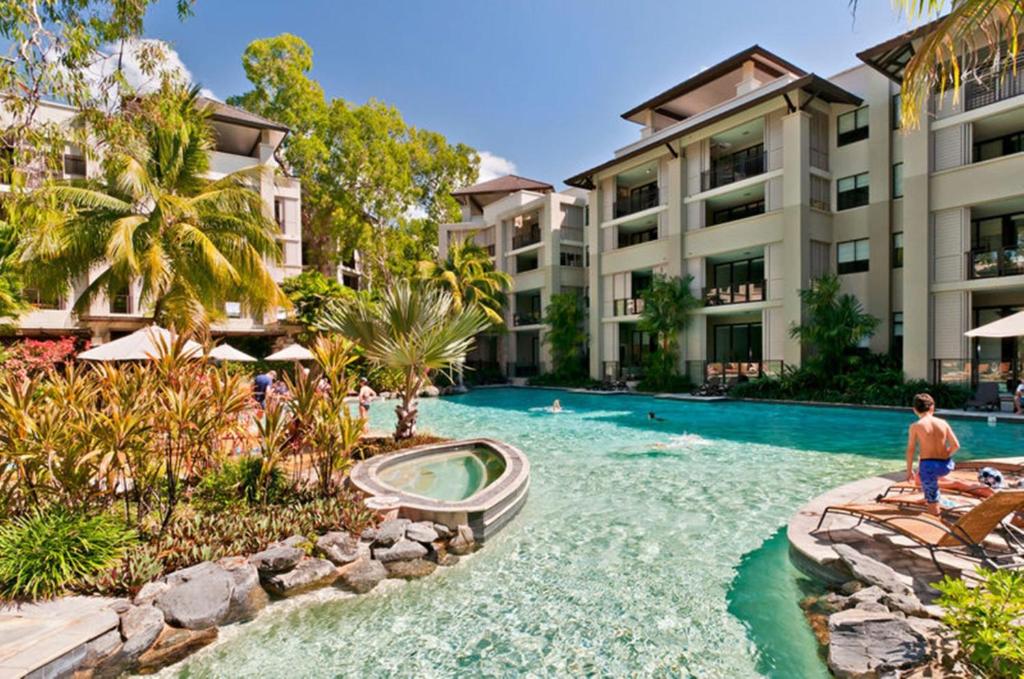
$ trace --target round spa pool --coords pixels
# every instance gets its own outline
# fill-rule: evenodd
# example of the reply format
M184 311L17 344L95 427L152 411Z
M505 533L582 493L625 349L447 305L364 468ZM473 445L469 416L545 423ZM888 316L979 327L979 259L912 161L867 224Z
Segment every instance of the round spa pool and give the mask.
M432 499L450 501L460 501L471 497L499 478L507 467L502 456L487 446L476 446L465 449L446 451L404 461L381 469L378 475L381 481L398 490Z

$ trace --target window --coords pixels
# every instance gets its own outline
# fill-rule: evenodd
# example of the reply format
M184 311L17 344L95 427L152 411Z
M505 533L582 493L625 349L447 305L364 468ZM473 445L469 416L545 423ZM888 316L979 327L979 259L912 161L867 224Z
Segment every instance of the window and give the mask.
M109 301L109 312L119 314L132 314L131 295L130 287L126 287L111 297Z
M225 303L225 312L228 318L236 319L242 317L242 313L241 304L238 302L233 302L229 301Z
M576 267L583 267L583 257L582 253L576 252L570 252L564 251L560 253L560 262L561 266Z
M974 143L973 148L973 157L972 162L979 162L1018 153L1024 150L1024 132L1016 132L1004 136Z
M868 204L869 200L869 174L866 172L857 175L840 178L837 183L837 210L843 210L863 206Z
M897 232L892 235L892 268L902 268L903 264L903 232Z
M903 348L903 312L894 312L892 315L890 353L899 360L902 360Z
M86 161L83 156L72 154L65 154L63 157L63 172L66 177L86 177Z
M618 247L623 248L655 240L658 238L658 230L656 226L646 230L634 232L619 232L618 237Z
M754 202L722 209L713 212L712 217L712 226L762 214L765 212L765 201L762 199Z
M903 162L893 164L892 173L892 196L894 199L903 197Z
M58 295L46 295L39 290L34 288L23 288L22 293L24 300L37 309L54 309L59 310L64 308L64 302L62 297Z
M278 225L281 231L285 231L286 208L284 200L275 197L274 206L274 215L275 221Z
M899 93L893 95L891 100L892 104L891 119L892 117L892 129L897 130L902 128L902 113L901 94Z
M868 107L861 108L838 116L837 121L838 136L836 145L841 146L859 141L868 138L869 134L868 113Z
M837 245L837 269L839 274L846 274L860 272L865 272L869 270L869 240L866 238L858 240L842 242Z

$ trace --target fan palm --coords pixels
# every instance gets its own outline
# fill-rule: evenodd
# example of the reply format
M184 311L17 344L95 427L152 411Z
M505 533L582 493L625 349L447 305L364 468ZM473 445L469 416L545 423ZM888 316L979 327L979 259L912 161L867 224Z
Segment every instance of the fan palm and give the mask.
M98 294L116 295L138 281L141 289L140 307L152 311L155 321L184 329L203 325L222 314L225 301L236 301L257 314L274 305L286 306L288 301L269 274L264 261L281 259L272 221L265 215L262 199L254 188L259 169L241 170L214 181L206 178L214 139L206 114L197 104L197 92L166 84L158 93L136 103L123 114L125 124L108 129L103 179L73 184L60 183L41 191L42 198L61 206L42 226L25 235L20 255L28 276L39 288L62 292L72 283L100 270L74 303L75 312L85 311Z
M377 304L362 298L347 306L334 305L325 313L321 321L324 329L340 332L361 345L370 361L403 374L402 401L396 408L397 420L395 439L409 438L415 434L417 414L415 400L431 371L451 370L459 373L476 335L487 328L488 321L483 311L475 304L455 312L455 297L449 292L433 286L416 287L403 280L385 291Z
M499 326L503 323L501 312L505 302L504 293L512 286L512 278L508 273L496 270L486 249L476 243L471 235L464 239L453 242L444 261L424 261L419 264L420 277L447 290L452 296L452 308L456 313L468 306L477 306L492 325Z

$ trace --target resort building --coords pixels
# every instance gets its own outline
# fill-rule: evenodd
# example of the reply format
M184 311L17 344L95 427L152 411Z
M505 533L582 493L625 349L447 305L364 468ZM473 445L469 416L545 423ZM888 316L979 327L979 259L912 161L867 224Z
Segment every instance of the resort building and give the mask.
M282 252L282 262L268 264L272 276L277 282L302 272L301 188L298 181L280 173L273 154L288 132L286 127L238 108L214 100L201 98L201 105L211 108L210 121L215 135L215 146L210 158L210 179L216 179L240 169L261 165L271 169L262 176L259 187L267 216L273 218L280 230L277 236ZM33 337L79 335L90 338L95 345L134 331L150 322L146 309L141 309L139 302L140 289L134 286L113 297L98 296L86 312L77 314L72 311L73 304L90 281L77 282L67 299L47 299L32 289L25 291L34 308L17 319L18 335ZM223 319L211 326L213 335L259 335L272 336L285 334L283 311L272 310L265 315L251 313L236 302L226 302ZM66 179L93 177L101 172L100 161L69 144L64 150L63 175ZM71 125L77 113L73 108L47 102L39 111L41 121Z
M825 79L755 45L646 100L621 115L641 127L639 140L616 151L612 159L566 180L569 185L589 190L588 250L590 372L594 378L627 377L640 371L655 339L637 329L641 293L656 274L693 277L692 289L704 302L680 340L681 367L697 382L716 377L729 381L802 364L804 350L788 331L804 319L799 290L830 271L881 323L864 348L896 355L909 378L1000 382L1022 373L1017 340L967 340L962 333L1024 305L1024 126L1024 69L966 84L959 100L934 101L917 130L901 130L898 93L901 70L922 32L917 30L860 53L863 64Z
M439 258L444 259L453 243L470 238L486 249L494 259L496 269L509 273L513 280L506 307L505 328L480 337L467 363L471 369L490 372L498 371L511 378L532 376L550 369L549 353L543 340L544 328L542 318L553 294L571 292L584 298L586 288L584 234L586 193L574 190L558 194L550 184L512 175L508 175L457 190L452 194L462 207L462 222L439 226Z

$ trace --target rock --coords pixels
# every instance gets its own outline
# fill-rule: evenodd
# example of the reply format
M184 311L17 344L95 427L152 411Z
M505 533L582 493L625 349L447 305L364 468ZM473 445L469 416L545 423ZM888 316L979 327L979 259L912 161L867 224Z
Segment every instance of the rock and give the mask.
M216 640L219 631L215 627L202 630L194 630L165 627L151 648L139 657L137 670L141 673L150 673L164 666L175 663Z
M360 536L360 540L369 542L373 542L376 538L377 534L377 529L372 527L368 527L361 532Z
M417 522L409 524L406 528L405 535L407 539L426 544L432 543L440 537L432 522Z
M114 629L90 641L86 645L84 657L79 665L79 669L94 669L114 658L122 648L122 640L119 631ZM163 624L161 615L161 628Z
M395 561L388 562L384 564L387 571L388 577L400 579L412 579L424 577L433 573L437 569L437 564L426 559L420 558L411 560Z
M898 593L917 598L914 591L898 573L890 567L860 552L849 545L843 544L834 544L833 548L843 561L850 569L854 576L870 585L875 585L890 593Z
M332 584L338 576L334 564L324 559L314 558L308 558L299 562L295 568L287 572L273 575L264 580L264 585L273 593L280 596L291 596Z
M373 549L373 555L374 559L386 564L390 562L411 560L421 558L427 555L428 551L426 547L419 543L411 540L403 539L390 547Z
M222 558L217 562L232 578L234 586L231 598L229 610L223 624L247 621L253 619L267 604L269 599L265 591L261 586L257 568L245 558L240 556Z
M165 579L170 587L155 600L154 605L162 611L168 624L195 630L205 629L222 623L226 618L230 607L234 584L232 577L222 568L210 562L204 562L197 565L169 574Z
M841 593L848 596L858 592L866 586L861 581L854 579L843 584L840 589Z
M170 585L163 581L153 581L143 585L133 600L134 605L141 605L153 603L157 597L168 589Z
M343 587L358 594L363 594L370 591L389 575L385 566L378 561L367 558L363 558L346 567L341 574L339 580Z
M828 666L839 679L875 679L896 670L908 669L923 663L929 659L929 651L925 638L906 621L888 613L850 609L832 615L829 619L829 644Z
M801 604L807 611L815 613L829 615L844 609L850 605L847 598L835 592L830 591L821 596L815 597L810 597L805 602Z
M851 606L857 605L861 603L874 602L880 602L887 593L878 586L869 586L855 593L848 598Z
M151 647L165 626L165 617L162 611L149 604L135 606L122 616L120 622L120 634L124 644L121 652L122 656L130 660L134 660L145 651Z
M418 395L420 397L425 397L432 398L440 396L440 391L438 387L432 385L428 385L421 390Z
M455 535L449 543L448 551L456 555L463 555L468 554L476 549L476 542L471 528L466 524L459 525Z
M433 527L439 538L446 540L454 536L454 531L450 528L444 524L438 523L434 523Z
M881 600L882 603L892 609L900 611L906 615L924 618L929 617L930 613L917 597L913 595L907 595L903 593L885 593Z
M400 540L404 538L406 529L411 522L407 519L392 519L382 523L377 529L374 541L374 547L390 547Z
M281 545L270 547L249 557L249 562L255 566L263 577L283 572L294 568L305 555L303 551L294 547Z
M313 544L306 536L300 535L293 535L281 541L271 544L270 547L283 546L296 548L305 551L312 548Z
M336 565L344 565L354 561L360 556L360 544L358 539L344 531L327 532L316 541L316 553L326 558Z
M890 613L889 609L881 603L877 601L865 601L859 603L854 606L855 609L864 611L884 613Z
M449 553L446 551L437 551L432 554L432 560L440 566L449 567L456 565L460 561L460 557L454 554Z
M131 600L125 599L117 599L110 605L110 609L119 615L120 615L126 612L131 608L132 604Z

